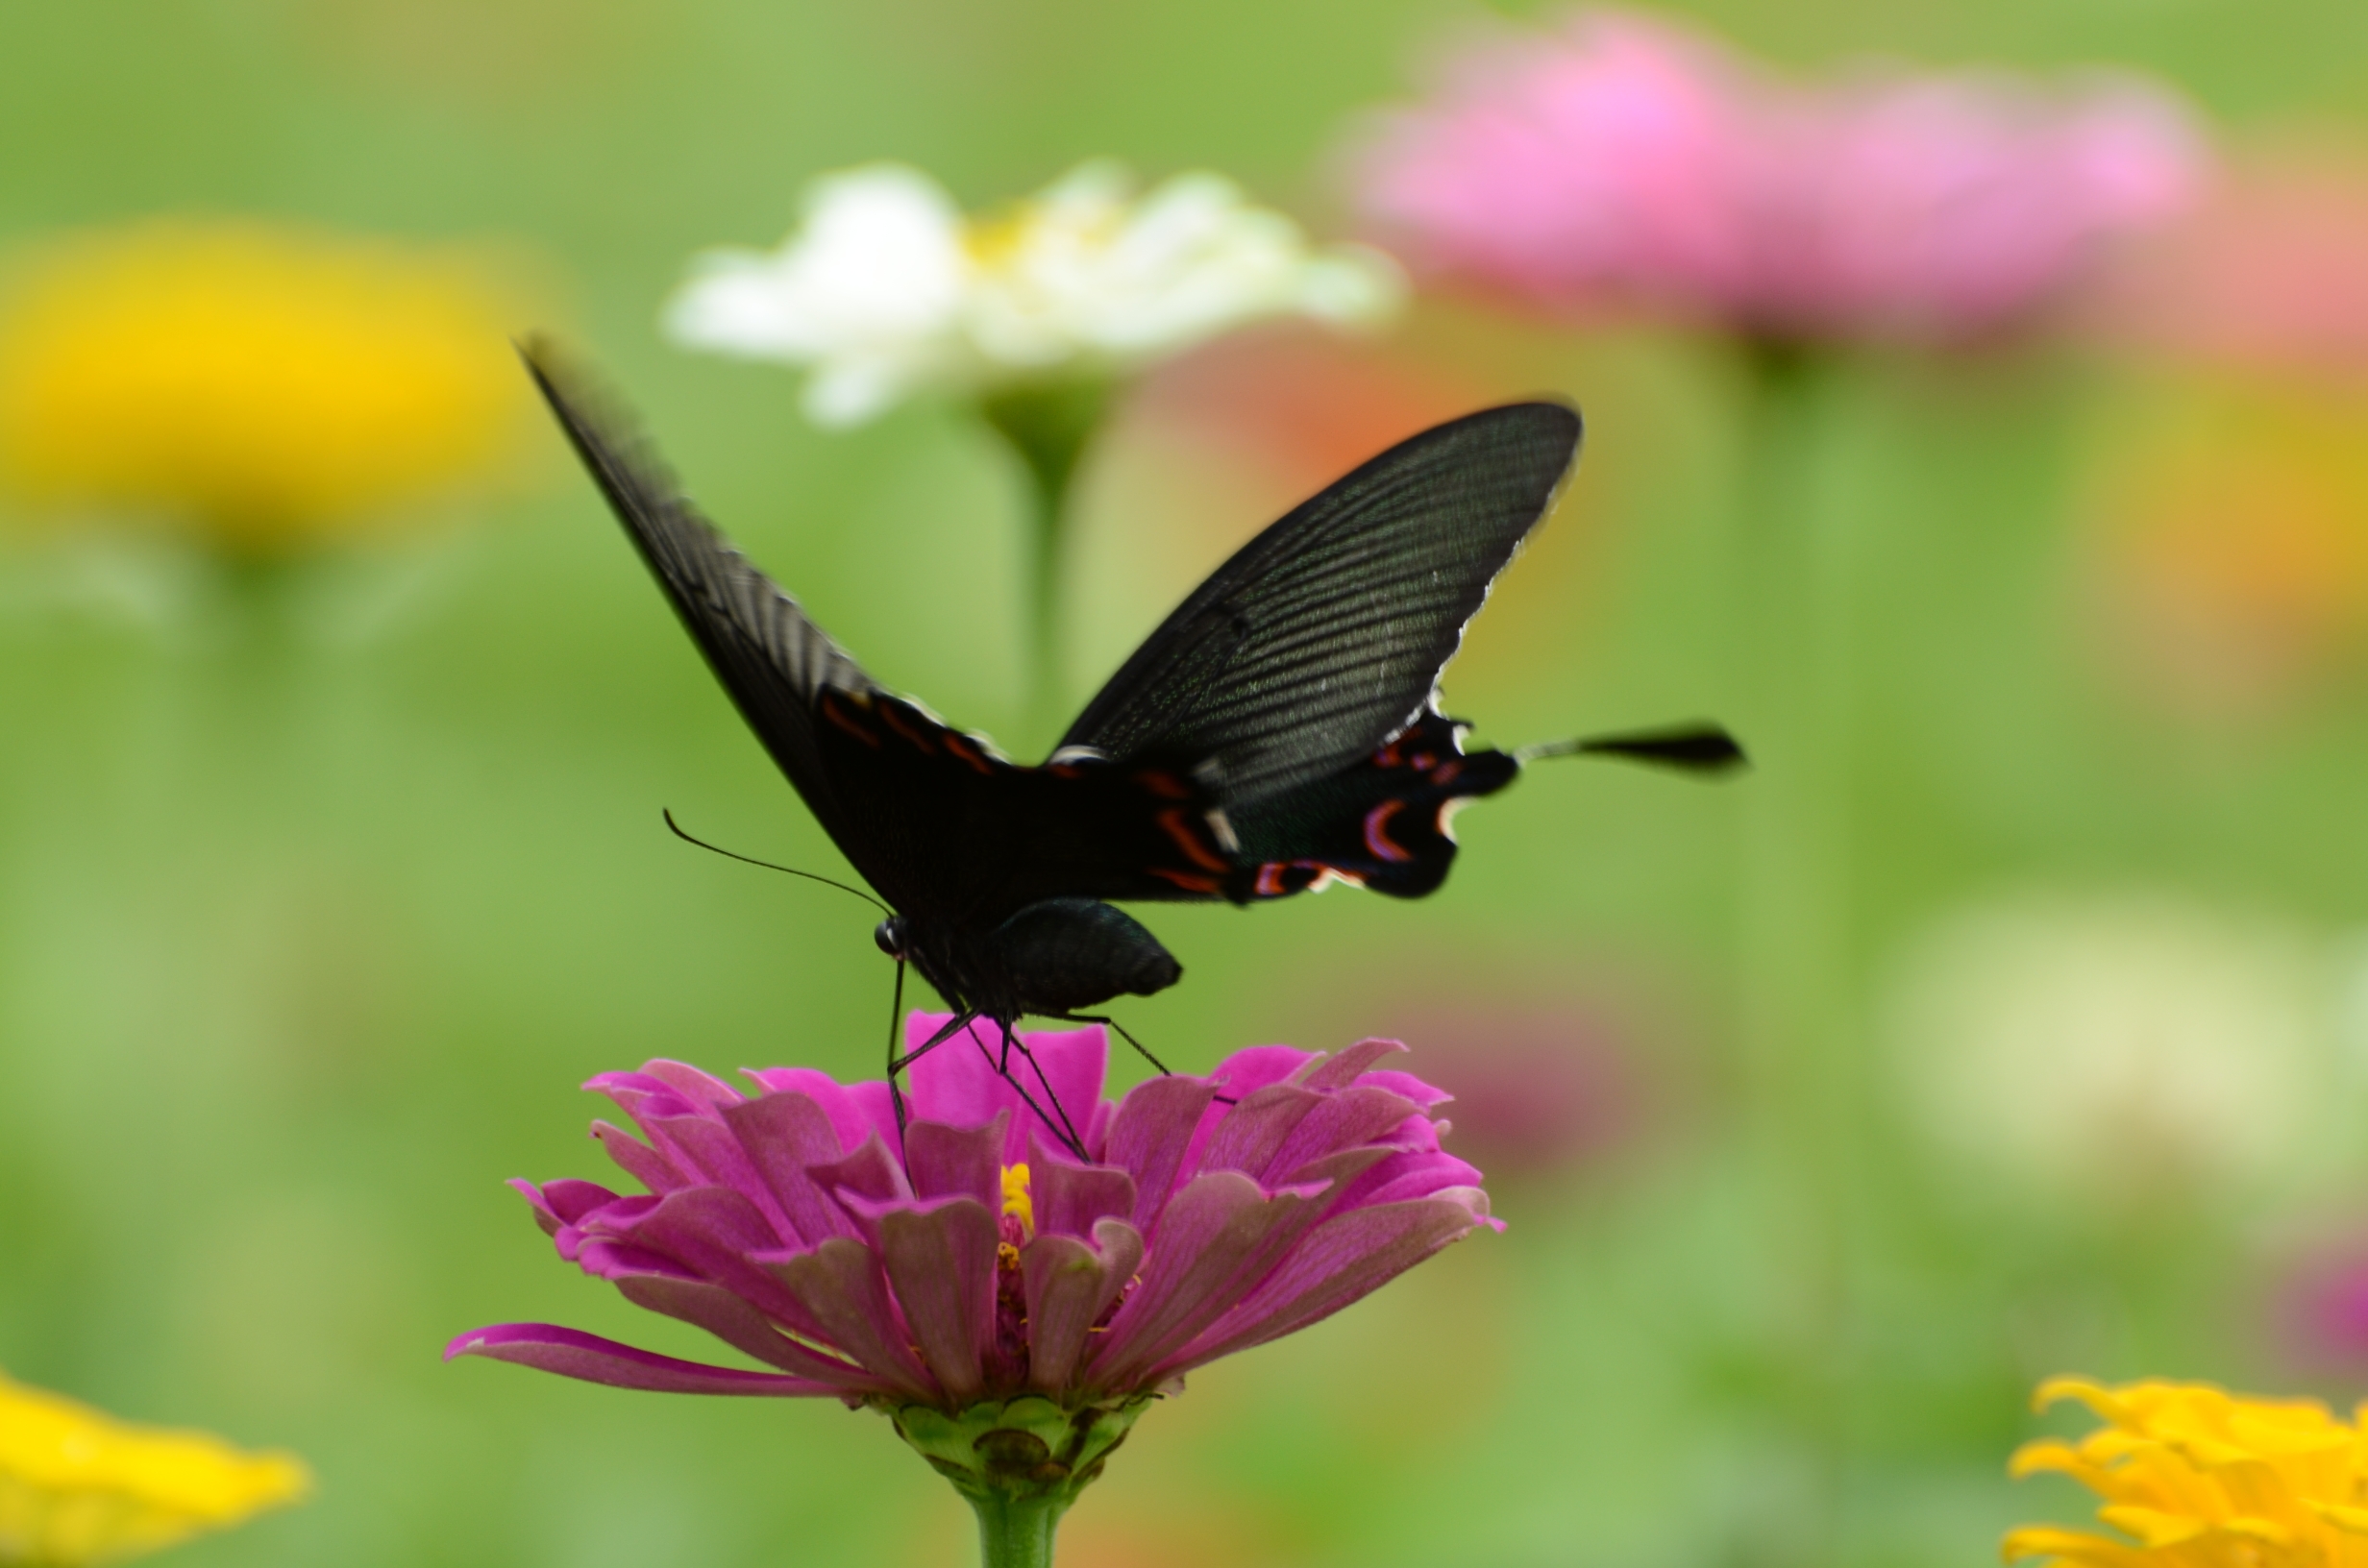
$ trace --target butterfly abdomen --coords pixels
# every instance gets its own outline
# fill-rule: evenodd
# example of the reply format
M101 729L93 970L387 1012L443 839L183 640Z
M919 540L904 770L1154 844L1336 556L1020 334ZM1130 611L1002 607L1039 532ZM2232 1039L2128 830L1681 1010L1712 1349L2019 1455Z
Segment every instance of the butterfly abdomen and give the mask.
M906 922L907 952L928 981L953 1005L1009 1020L1024 1015L1060 1016L1098 1006L1122 994L1149 995L1177 982L1182 967L1143 925L1113 905L1086 897L1054 897L1028 904L982 934L957 923Z

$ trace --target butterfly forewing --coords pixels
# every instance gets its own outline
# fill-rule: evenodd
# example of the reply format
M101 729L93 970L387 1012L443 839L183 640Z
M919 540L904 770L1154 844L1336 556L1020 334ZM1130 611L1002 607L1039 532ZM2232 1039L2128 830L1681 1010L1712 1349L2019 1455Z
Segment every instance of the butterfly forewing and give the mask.
M844 852L894 903L906 892L876 852L836 790L818 747L816 702L826 689L862 695L878 689L867 673L787 596L700 515L642 437L600 394L567 370L547 346L528 343L520 351L562 427L744 718Z
M1548 508L1576 453L1581 422L1570 407L1535 402L1487 410L1428 430L1378 456L1297 508L1244 547L1169 618L1095 698L1062 741L1122 759L1147 757L1214 764L1214 790L1231 814L1357 764L1420 714L1491 584Z

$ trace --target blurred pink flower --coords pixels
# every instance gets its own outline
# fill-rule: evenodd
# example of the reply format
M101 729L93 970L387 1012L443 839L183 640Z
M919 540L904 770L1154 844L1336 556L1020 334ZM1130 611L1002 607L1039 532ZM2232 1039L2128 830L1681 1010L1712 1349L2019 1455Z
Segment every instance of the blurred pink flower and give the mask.
M2010 328L2052 301L2111 235L2181 211L2201 187L2204 153L2193 123L2166 94L2132 78L2098 78L2077 90L2050 89L2002 74L1879 74L1833 85L1794 85L1755 69L1705 37L1642 13L1602 11L1578 13L1554 34L1492 39L1450 61L1430 102L1387 117L1357 161L1360 200L1376 229L1420 269L1563 312L1616 304L1710 321L1763 338L1869 337L1955 342Z
M2356 380L2368 367L2368 157L2355 147L2306 145L2268 148L2239 162L2204 202L2177 221L2154 243L2120 259L2098 291L2093 315L2105 334L2116 341L2186 358L2256 369Z
M1405 1015L1399 1033L1421 1045L1427 1058L1450 1064L1458 1087L1450 1139L1460 1153L1504 1174L1539 1173L1576 1164L1609 1154L1640 1133L1651 1116L1655 1090L1627 1047L1626 1032L1608 1009L1591 1005L1483 1005L1418 1008Z
M2276 1305L2275 1323L2281 1349L2294 1363L2318 1370L2357 1370L2368 1365L2368 1237L2355 1236L2340 1244L2328 1247L2295 1266L2284 1282Z

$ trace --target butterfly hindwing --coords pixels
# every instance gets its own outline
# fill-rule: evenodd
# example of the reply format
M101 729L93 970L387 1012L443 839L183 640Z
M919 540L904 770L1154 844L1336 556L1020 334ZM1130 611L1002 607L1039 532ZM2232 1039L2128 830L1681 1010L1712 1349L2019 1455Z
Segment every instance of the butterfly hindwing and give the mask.
M1263 800L1237 820L1238 869L1226 884L1227 896L1246 902L1287 896L1337 878L1396 897L1420 897L1433 892L1445 880L1457 848L1447 821L1464 803L1505 788L1521 771L1517 758L1497 750L1465 753L1458 743L1459 724L1428 711L1415 723L1357 765Z
M1498 574L1548 509L1576 454L1581 421L1568 405L1540 402L1492 408L1437 427L1389 450L1302 504L1244 547L1178 607L1106 685L1064 736L1063 747L1089 747L1111 756L1215 764L1215 792L1232 815L1358 765L1427 708L1438 677Z

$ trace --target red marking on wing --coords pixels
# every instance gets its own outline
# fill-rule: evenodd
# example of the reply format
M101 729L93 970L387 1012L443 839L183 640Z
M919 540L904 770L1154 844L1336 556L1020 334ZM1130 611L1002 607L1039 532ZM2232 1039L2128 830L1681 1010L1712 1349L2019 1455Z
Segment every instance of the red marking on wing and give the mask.
M1149 874L1156 875L1187 891L1213 896L1222 896L1222 883L1216 878L1156 867L1148 869Z
M1207 849L1193 831L1184 810L1180 808L1171 808L1160 813L1156 819L1160 826L1173 839L1192 861L1205 870L1222 872L1232 870L1230 863Z
M880 720L894 732L925 754L934 754L935 747L926 734L909 729L899 719L893 705L883 705L877 710Z
M1396 863L1414 859L1413 853L1400 847L1386 837L1386 827L1389 821L1406 803L1401 799L1389 799L1369 811L1364 821L1364 835L1368 848L1381 861Z
M1135 775L1136 781L1153 794L1167 799L1189 799L1192 795L1191 790L1171 774L1155 771L1146 771Z
M1061 764L1048 764L1044 771L1054 776L1066 779L1073 779L1082 776L1082 771L1074 765L1063 763Z
M855 722L843 711L835 694L826 692L820 702L826 720L867 746L877 750L883 744L880 737Z
M1254 895L1262 897L1278 897L1286 895L1288 891L1282 881L1287 869L1282 863L1266 863L1260 867L1253 887Z
M943 741L946 750L982 775L991 775L994 770L979 751L963 738L953 732L947 732Z
M1465 764L1463 760L1455 759L1441 765L1431 776L1433 784L1443 787L1452 782L1464 770Z

